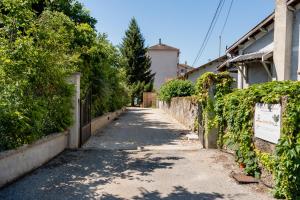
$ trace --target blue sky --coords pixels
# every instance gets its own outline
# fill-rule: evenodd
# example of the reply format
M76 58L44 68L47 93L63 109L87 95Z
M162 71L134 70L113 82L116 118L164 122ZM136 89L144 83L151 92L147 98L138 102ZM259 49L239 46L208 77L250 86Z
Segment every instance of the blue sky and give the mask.
M96 27L99 32L108 33L108 38L113 44L118 45L121 43L125 31L128 27L129 22L132 17L136 18L146 41L146 46L151 46L158 43L158 39L161 38L163 43L179 48L181 52L180 59L182 63L186 61L191 65L195 59L206 33L219 1L220 0L80 0L90 11L92 16L99 20ZM225 52L225 45L229 46L242 36L274 10L275 0L235 0L223 36L223 47L222 52ZM226 0L224 7L213 33L203 54L197 63L196 67L207 62L208 60L218 57L219 39L219 35L225 20L228 8L231 0Z

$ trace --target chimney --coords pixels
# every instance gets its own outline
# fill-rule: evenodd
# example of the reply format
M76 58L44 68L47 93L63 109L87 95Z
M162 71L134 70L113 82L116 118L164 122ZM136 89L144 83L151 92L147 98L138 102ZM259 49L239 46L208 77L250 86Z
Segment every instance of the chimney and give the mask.
M159 38L159 45L163 44L161 42L161 38Z
M287 2L286 0L276 0L275 16L274 31L274 50L273 54L274 54L273 58L275 67L276 80L280 81L285 80L289 80L291 77L291 64L292 42L292 32L293 16L293 12L288 9Z
M187 65L187 61L185 61L185 65Z

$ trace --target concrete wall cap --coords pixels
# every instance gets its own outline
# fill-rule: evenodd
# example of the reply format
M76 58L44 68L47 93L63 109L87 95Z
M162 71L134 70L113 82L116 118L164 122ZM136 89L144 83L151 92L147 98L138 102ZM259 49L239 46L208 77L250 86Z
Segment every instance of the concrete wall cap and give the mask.
M75 72L70 75L72 75L81 76L81 72Z
M46 136L38 140L31 144L26 144L17 148L17 149L8 150L6 151L0 152L0 160L4 159L5 158L13 155L24 151L31 148L32 147L40 145L55 139L55 138L63 136L66 136L70 133L67 131L59 133L54 133Z

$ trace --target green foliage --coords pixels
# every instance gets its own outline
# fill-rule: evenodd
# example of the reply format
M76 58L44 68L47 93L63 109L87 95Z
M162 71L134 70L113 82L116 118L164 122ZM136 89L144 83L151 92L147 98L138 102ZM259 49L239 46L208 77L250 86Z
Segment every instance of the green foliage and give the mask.
M94 29L97 22L95 18L91 17L89 11L79 2L75 0L34 0L34 4L32 6L33 10L39 15L46 10L61 12L68 16L71 20L77 24L87 24Z
M246 164L245 173L259 177L260 173L259 163L263 165L269 172L273 173L276 184L274 191L275 197L290 199L298 199L300 196L300 112L300 105L299 101L300 95L300 83L291 81L279 82L270 82L262 84L253 85L247 89L232 91L231 87L232 81L228 74L219 74L207 73L198 79L196 86L196 93L203 110L203 119L206 119L205 124L206 129L214 127L218 127L219 131L219 147L225 146L235 151L237 162ZM273 155L261 152L256 149L253 142L253 128L254 108L256 103L280 103L283 97L287 97L288 101L283 116L283 122L282 135L279 142L276 146L276 153Z
M270 171L273 172L276 184L274 192L276 197L291 199L296 199L300 197L300 114L300 105L299 101L300 95L300 82L284 81L286 82L270 82L262 84L253 85L247 89L242 90L238 90L226 96L223 113L219 116L225 118L227 128L226 133L223 137L227 146L235 150L239 162L246 164L246 172L253 175L257 175L261 172L258 166L258 160ZM273 155L265 155L256 152L253 142L253 125L254 109L255 103L280 103L283 96L288 98L287 104L283 114L282 131L282 135L279 142L276 146L276 153Z
M144 44L145 42L135 18L132 18L128 29L125 34L121 47L121 51L124 58L123 62L126 72L127 82L130 86L131 90L131 102L133 106L134 98L136 98L141 102L141 91L150 91L153 89L154 73L153 75L150 68L151 66L151 61L147 54L147 49Z
M71 123L70 111L71 109L71 99L73 87L66 83L66 79L69 75L75 69L72 63L73 54L69 50L73 38L72 31L74 24L69 18L60 13L47 11L34 20L25 25L11 24L9 14L4 22L4 28L0 33L1 38L0 61L0 76L1 81L0 94L0 150L4 150L14 148L23 144L29 143L47 134L65 130ZM23 31L17 31L16 27L22 27ZM29 12L22 12L27 16ZM19 23L25 23L22 19ZM8 7L12 6L10 1ZM16 4L16 11L19 4ZM13 39L10 35L14 35Z
M192 82L187 80L182 80L174 79L163 84L160 89L159 94L159 99L163 101L170 102L173 97L181 97L190 96L194 94L194 86Z
M97 116L110 111L120 108L128 103L127 90L123 71L119 68L120 54L116 48L108 42L105 35L98 35L93 28L96 22L78 2L73 0L56 0L52 1L30 0L2 0L0 4L0 151L15 148L24 144L30 143L48 134L66 130L71 124L71 98L73 94L73 86L67 83L66 79L74 72L79 70L82 74L81 90L84 97L88 89L92 89L92 100L93 116Z
M268 172L273 174L275 169L275 156L269 153L262 152L257 149L255 149L255 152L258 158L259 163L265 168Z
M128 89L126 86L124 71L119 66L119 61L120 57L119 53L116 48L111 45L107 40L105 35L99 35L96 43L91 50L88 55L91 59L87 59L90 63L83 66L91 66L91 74L87 78L89 83L92 84L92 88L93 116L99 116L107 112L110 112L120 108L128 104Z
M85 24L84 24L77 28L78 32L81 32L81 38L77 37L77 44L86 44L78 47L81 53L80 58L79 69L82 74L81 83L81 90L82 92L81 96L84 97L89 90L92 90L92 116L95 117L99 116L107 112L110 112L120 108L128 104L128 93L126 85L124 72L120 66L121 56L117 49L107 40L106 35L95 35L93 29Z
M220 117L223 110L224 102L224 95L232 92L232 85L234 81L228 72L224 72L217 74L211 72L207 72L197 79L196 86L195 85L196 94L198 98L200 105L202 109L202 118L204 121L205 134L207 134L209 130L215 127L219 127L219 138L218 143L221 148L222 145L222 138L221 136L225 129L224 122L224 118Z

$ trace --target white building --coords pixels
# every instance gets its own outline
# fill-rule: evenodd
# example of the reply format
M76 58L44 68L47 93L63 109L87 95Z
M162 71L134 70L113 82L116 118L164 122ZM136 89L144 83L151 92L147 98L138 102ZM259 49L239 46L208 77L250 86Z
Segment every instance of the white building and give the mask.
M202 65L200 67L196 68L193 69L184 74L183 78L187 80L189 80L195 83L196 83L197 79L204 74L204 73L209 72L217 73L217 69L220 65L226 61L227 57L225 56L221 56L223 57L220 57Z
M186 61L185 64L178 64L178 74L179 78L181 76L183 76L190 71L192 71L194 68L188 65Z
M221 71L230 68L236 68L238 71L238 88L246 88L253 84L266 82L275 80L279 81L288 80L300 80L299 70L300 71L299 37L300 35L300 0L276 0L276 7L275 12L271 14L237 41L233 45L227 49L227 53L231 58L217 69Z
M178 49L161 43L161 40L159 40L159 44L153 46L148 49L148 54L150 57L152 62L151 67L152 73L155 73L154 85L154 89L158 91L161 86L161 85L167 81L178 77L178 70L179 58L180 50Z

